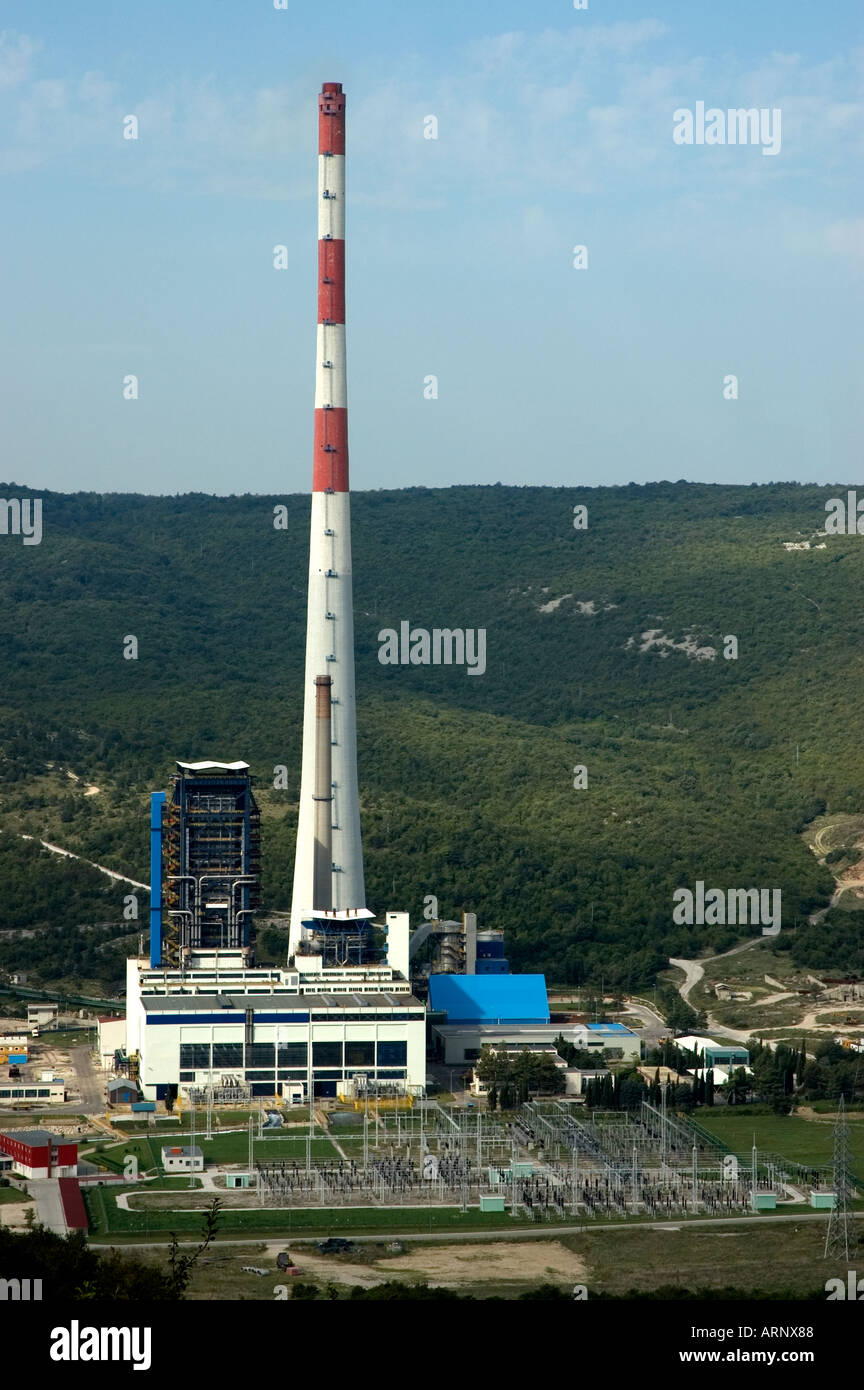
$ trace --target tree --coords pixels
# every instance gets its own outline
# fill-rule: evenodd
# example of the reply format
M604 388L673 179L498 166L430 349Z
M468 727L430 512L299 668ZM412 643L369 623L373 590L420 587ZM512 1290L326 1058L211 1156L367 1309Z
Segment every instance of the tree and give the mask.
M216 1196L205 1213L202 1241L194 1251L181 1254L176 1234L171 1231L171 1243L169 1249L169 1285L174 1296L178 1298L184 1297L191 1279L191 1271L200 1257L212 1242L218 1229L221 1200Z
M753 1059L754 1084L758 1094L769 1105L775 1114L788 1114L792 1107L792 1101L786 1090L785 1083L785 1068L782 1061L773 1054L770 1048L762 1048Z
M488 1087L490 1095L495 1090L496 1104L505 1109L517 1103L525 1103L531 1092L558 1093L564 1089L563 1071L548 1054L537 1054L524 1047L513 1053L494 1050L488 1046L483 1048L474 1069L482 1084Z
M13 1232L0 1225L0 1269L14 1272L17 1278L41 1278L58 1304L93 1300L144 1303L155 1301L175 1301L185 1296L178 1289L170 1271L157 1264L144 1264L118 1251L104 1255L89 1247L83 1233L79 1232L63 1237L37 1224L25 1232Z
M750 1088L750 1084L746 1072L743 1067L738 1067L730 1075L728 1081L721 1086L721 1091L725 1094L728 1105L742 1104L746 1101Z

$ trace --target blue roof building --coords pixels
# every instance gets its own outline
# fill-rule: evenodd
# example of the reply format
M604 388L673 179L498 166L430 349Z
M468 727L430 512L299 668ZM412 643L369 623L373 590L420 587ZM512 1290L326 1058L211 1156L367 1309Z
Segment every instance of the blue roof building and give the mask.
M431 1010L446 1012L448 1024L463 1023L508 1024L549 1024L550 1016L544 975L433 975L429 979L429 1002Z

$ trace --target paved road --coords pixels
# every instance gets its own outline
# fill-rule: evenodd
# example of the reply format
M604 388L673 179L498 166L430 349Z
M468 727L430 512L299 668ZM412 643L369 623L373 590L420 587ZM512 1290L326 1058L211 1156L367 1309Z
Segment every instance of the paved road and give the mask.
M88 1114L101 1113L106 1109L102 1076L94 1068L89 1044L70 1049L70 1056L81 1098L80 1103L77 1108L80 1113Z
M647 1047L656 1046L660 1037L668 1037L671 1031L669 1025L663 1020L661 1016L645 1005L628 1001L625 1005L626 1011L635 1015L639 1021L639 1030Z
M37 1212L37 1220L51 1231L64 1236L67 1231L60 1198L58 1179L27 1179L28 1190L35 1201Z
M599 1231L617 1232L649 1229L657 1231L666 1231L697 1226L730 1226L755 1223L776 1223L826 1221L830 1212L808 1212L799 1214L747 1215L724 1218L686 1218L649 1222L586 1223L511 1230L500 1229L476 1232L417 1232L405 1233L390 1229L371 1235L356 1235L344 1231L345 1237L356 1243L380 1243L392 1240L404 1242L449 1243L536 1239L592 1233ZM258 1237L225 1240L217 1236L219 1246L244 1246L273 1243L274 1239L283 1240L286 1245L314 1244L323 1239L323 1235L301 1236L291 1230L277 1235L263 1233ZM122 1243L92 1238L89 1243L95 1247L108 1247L120 1249L160 1249L167 1242ZM197 1246L199 1240L179 1241L179 1245ZM855 1212L855 1217L864 1222L864 1212Z

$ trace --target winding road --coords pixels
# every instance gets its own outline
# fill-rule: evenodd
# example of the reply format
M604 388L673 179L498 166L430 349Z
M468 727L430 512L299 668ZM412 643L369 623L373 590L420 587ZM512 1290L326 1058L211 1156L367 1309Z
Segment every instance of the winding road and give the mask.
M685 1003L690 1003L689 996L692 990L704 977L706 965L720 959L728 958L744 951L761 942L761 938L757 937L738 944L726 952L698 961L670 957L670 964L682 970L686 978L678 987L678 991ZM716 1033L735 1041L745 1042L752 1035L752 1031L744 1031L730 1028L718 1022L710 1013L706 1011L706 1027Z

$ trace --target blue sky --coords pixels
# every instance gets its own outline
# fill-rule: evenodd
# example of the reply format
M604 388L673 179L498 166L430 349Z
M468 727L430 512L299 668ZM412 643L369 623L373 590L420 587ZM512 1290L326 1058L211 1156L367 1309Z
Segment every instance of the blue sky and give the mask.
M640 3L490 3L290 2L282 12L269 0L148 0L148 4L0 3L0 253L4 275L0 367L4 481L60 490L299 492L310 487L315 325L316 94L323 80L342 81L348 94L348 332L352 481L356 488L486 482L583 485L660 479L860 481L864 211L864 12L857 0ZM752 147L675 145L672 112L696 106L781 108L782 150L773 158ZM123 116L138 115L140 140L122 140ZM125 374L139 376L140 399L122 400ZM588 245L588 270L572 269L573 245ZM738 375L739 399L723 400L723 378ZM423 140L423 118L437 115L439 139ZM288 269L273 270L274 245L288 247ZM439 399L423 399L426 375L439 377Z

